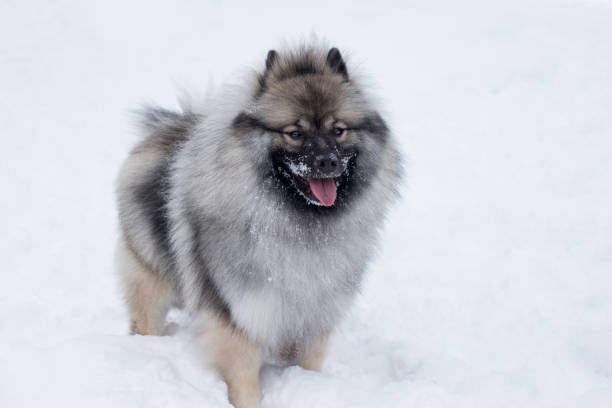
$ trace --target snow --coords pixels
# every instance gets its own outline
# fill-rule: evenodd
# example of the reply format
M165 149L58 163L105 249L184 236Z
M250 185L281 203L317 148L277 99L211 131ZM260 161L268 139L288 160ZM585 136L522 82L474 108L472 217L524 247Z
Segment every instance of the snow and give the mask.
M295 174L301 177L303 177L309 173L312 170L310 166L303 162L291 162L287 163L290 170ZM347 160L344 164L346 167Z
M402 202L391 212L380 254L372 264L361 295L334 339L322 373L268 367L262 374L265 407L612 407L612 28L612 5L606 1L454 1L260 2L79 2L71 0L21 2L4 0L0 5L0 111L2 184L0 249L0 400L2 406L123 407L228 407L224 384L212 373L202 369L185 334L172 337L130 336L113 269L113 252L118 226L112 185L121 161L137 137L130 122L130 109L147 100L175 108L177 88L205 90L209 84L232 80L240 67L261 67L268 49L315 32L349 54L351 62L369 73L408 160Z

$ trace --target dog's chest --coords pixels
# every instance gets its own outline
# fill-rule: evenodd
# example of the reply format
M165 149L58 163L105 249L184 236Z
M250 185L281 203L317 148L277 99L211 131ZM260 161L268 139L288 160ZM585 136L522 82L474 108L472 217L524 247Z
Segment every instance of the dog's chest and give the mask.
M363 268L354 263L359 259L351 259L345 248L337 246L315 250L306 247L268 240L252 250L250 261L252 268L246 270L244 277L252 283L241 287L237 285L230 295L230 308L233 321L253 338L263 345L280 353L288 345L305 343L331 330L347 308L359 282Z

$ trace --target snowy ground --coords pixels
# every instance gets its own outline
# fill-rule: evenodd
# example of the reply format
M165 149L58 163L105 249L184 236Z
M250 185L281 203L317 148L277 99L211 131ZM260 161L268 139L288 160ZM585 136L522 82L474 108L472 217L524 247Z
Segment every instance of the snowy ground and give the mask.
M611 407L612 398L612 5L604 1L454 2L416 0L385 2L259 2L246 4L181 0L163 5L155 2L0 1L0 96L1 172L0 403L3 407L227 407L224 383L195 363L184 337L130 337L112 268L112 254L117 231L113 185L118 166L135 140L127 112L143 100L174 106L177 84L202 88L230 79L239 67L260 66L269 47L315 32L351 54L351 60L371 74L408 159L404 198L391 215L380 257L373 263L361 297L336 336L322 375L294 368L263 371L264 407L560 407Z

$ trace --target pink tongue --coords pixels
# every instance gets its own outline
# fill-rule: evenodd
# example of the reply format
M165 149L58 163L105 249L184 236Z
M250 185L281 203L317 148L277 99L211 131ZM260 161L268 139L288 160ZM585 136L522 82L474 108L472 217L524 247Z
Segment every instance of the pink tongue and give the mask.
M311 190L313 194L323 205L328 207L334 204L336 197L337 192L335 182L333 178L328 178L324 179L309 179L309 185Z

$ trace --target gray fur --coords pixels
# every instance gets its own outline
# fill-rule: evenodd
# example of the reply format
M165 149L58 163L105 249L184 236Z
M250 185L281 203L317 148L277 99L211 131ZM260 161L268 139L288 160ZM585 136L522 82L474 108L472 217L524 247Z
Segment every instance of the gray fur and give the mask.
M228 322L261 347L267 361L289 363L314 340L331 332L349 306L358 289L368 262L373 252L381 224L401 174L400 160L387 126L365 92L347 68L337 49L326 51L314 46L285 52L269 52L264 72L254 76L242 87L224 91L201 112L174 113L156 108L144 109L142 120L145 139L132 151L120 174L118 192L122 234L127 245L143 263L170 282L194 319L211 314ZM354 194L342 196L333 208L314 207L304 199L303 207L291 204L273 174L270 152L280 146L292 152L300 149L291 145L275 130L304 118L322 135L326 116L341 121L351 128L348 144L359 152L350 177L355 180Z

